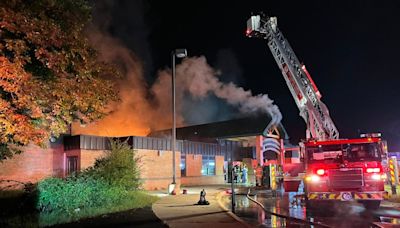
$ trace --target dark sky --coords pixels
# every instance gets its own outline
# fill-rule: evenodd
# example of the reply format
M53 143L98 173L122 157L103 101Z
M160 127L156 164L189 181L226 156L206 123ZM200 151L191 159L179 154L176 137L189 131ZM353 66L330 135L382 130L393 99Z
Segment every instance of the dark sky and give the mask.
M97 16L105 19L109 25L107 29L114 36L119 38L141 58L145 65L145 73L149 82L153 81L157 71L170 65L170 52L175 48L186 47L190 56L204 55L212 66L223 71L223 80L232 80L247 89L251 89L256 94L260 93L267 94L279 106L283 116L283 123L294 142L304 135L305 127L304 121L299 117L298 110L279 70L264 40L246 38L244 34L247 20L252 12L256 13L262 11L269 15L278 17L278 26L290 43L297 56L307 67L322 94L322 101L328 106L331 116L343 138L357 136L359 132L382 132L389 143L389 151L400 151L400 77L399 73L400 59L400 1L249 1L135 1L126 0L122 1L95 1L102 10Z

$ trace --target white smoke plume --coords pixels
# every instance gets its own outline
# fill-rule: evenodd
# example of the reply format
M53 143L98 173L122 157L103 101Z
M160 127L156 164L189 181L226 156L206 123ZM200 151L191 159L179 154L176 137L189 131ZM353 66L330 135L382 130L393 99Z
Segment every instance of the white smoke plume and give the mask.
M193 57L184 59L176 68L176 80L177 96L178 100L182 100L187 93L196 98L202 99L210 95L214 95L219 98L225 101L229 104L238 108L241 113L250 114L257 112L261 112L268 113L272 118L274 124L278 124L282 118L282 116L279 109L267 95L259 95L253 96L251 92L240 87L232 83L224 83L219 80L216 72L211 66L207 64L206 58L202 56L203 57ZM167 96L171 92L164 89L169 87L165 83L165 82L170 84L170 73L162 70L157 81L152 88L153 92L159 97ZM181 110L182 106L177 109L181 113L186 110Z

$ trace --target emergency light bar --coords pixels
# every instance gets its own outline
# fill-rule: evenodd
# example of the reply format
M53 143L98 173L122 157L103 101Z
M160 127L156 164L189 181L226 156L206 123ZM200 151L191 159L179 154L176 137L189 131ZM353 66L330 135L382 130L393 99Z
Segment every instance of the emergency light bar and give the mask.
M369 138L373 137L377 138L381 137L381 133L363 133L365 134L360 134L360 137L363 138Z

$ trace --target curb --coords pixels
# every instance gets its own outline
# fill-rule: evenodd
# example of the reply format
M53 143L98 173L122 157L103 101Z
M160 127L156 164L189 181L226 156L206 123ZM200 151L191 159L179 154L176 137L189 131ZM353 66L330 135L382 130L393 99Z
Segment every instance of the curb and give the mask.
M234 219L239 222L243 225L248 228L253 227L247 223L242 219L233 213L221 203L221 201L222 195L226 192L222 191L218 193L217 193L215 197L220 207L221 208L230 216Z
M160 200L161 200L161 196L158 200L151 205L151 209L155 216L161 221L162 221L162 222L165 226L169 227L169 226L166 220L161 219L155 212L153 208L156 202ZM167 197L169 196L164 196Z

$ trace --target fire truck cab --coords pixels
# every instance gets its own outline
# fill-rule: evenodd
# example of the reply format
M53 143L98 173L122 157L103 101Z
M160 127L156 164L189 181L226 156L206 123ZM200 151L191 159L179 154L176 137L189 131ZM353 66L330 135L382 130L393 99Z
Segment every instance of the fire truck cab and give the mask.
M379 207L380 203L385 197L387 193L384 190L384 185L386 178L386 170L382 163L385 159L387 155L384 142L378 137L366 137L368 138L346 139L323 141L317 141L309 140L303 143L304 159L306 171L305 180L305 187L306 201L310 206L322 201L358 201L364 205L367 209L375 209Z

